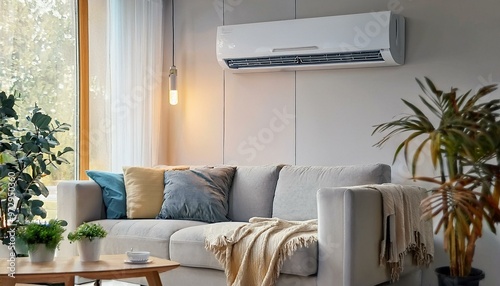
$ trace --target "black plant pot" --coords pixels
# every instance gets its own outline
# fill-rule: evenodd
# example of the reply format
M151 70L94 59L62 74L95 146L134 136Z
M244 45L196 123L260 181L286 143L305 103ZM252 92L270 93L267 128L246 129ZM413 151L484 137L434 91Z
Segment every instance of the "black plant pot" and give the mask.
M485 275L483 271L479 269L472 268L470 275L465 277L454 277L450 276L450 267L440 267L435 269L438 279L438 285L441 286L478 286L480 280L484 279Z

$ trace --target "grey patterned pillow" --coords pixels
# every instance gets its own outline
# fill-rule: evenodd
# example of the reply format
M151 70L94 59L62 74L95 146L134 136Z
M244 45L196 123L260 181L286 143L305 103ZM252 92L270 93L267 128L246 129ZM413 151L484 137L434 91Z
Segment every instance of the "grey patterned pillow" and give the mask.
M159 219L171 219L194 220L211 223L216 222L228 221L228 194L236 168L234 167L217 167L213 168L201 168L189 170L181 170L165 171L165 177L164 198L160 212L156 218Z

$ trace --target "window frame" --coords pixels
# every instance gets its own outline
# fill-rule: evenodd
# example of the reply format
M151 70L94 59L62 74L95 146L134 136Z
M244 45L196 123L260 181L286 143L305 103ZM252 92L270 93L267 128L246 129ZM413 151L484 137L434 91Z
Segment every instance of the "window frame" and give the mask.
M77 30L78 38L78 61L79 65L78 72L79 97L78 102L79 119L78 126L78 140L77 144L78 148L77 160L78 160L76 175L76 179L89 179L85 172L89 167L89 46L88 23L88 0L77 0L77 6L78 28Z

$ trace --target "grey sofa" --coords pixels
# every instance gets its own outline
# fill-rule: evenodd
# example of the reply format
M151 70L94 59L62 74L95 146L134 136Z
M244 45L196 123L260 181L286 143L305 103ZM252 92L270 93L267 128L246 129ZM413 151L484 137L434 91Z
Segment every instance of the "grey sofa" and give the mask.
M350 187L368 184L378 184L390 182L391 167L383 164L327 167L311 166L237 166L229 196L229 222L222 222L236 227L246 222L252 217L277 217L289 220L299 220L318 219L318 243L306 249L300 249L284 263L277 285L346 285L359 286L386 283L390 277L387 267L379 265L379 252L382 236L382 201L380 193L368 188ZM160 275L164 285L215 285L219 286L226 285L223 269L212 254L204 249L204 229L207 223L197 221L141 219L106 219L100 187L92 181L63 181L58 184L58 217L68 221L68 232L83 222L96 221L105 227L109 233L103 244L103 254L124 253L132 247L137 250L150 250L153 256L174 260L181 264L180 268ZM407 259L402 277L403 285L420 285L420 270ZM76 255L75 247L66 241L61 247L59 256ZM146 284L145 279L134 282Z

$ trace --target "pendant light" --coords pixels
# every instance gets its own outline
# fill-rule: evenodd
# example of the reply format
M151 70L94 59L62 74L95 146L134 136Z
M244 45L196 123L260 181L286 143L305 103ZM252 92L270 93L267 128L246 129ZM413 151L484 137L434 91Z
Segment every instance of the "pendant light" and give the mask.
M171 7L172 11L171 15L172 25L172 66L170 67L169 76L169 103L172 105L177 105L178 101L177 79L177 69L175 65L175 45L174 38L175 40L174 33L175 29L174 24L174 0L171 0Z

